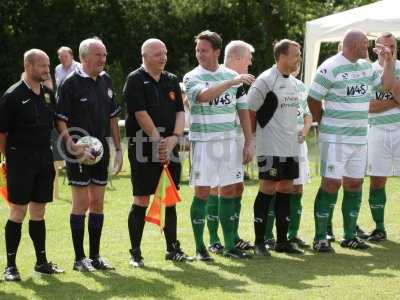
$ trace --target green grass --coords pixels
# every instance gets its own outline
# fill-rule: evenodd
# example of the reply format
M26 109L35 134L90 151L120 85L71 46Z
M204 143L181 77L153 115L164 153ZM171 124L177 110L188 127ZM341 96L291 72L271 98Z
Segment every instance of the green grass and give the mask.
M50 259L66 269L66 274L52 277L40 277L33 275L32 271L35 260L34 250L28 234L27 221L23 227L23 238L18 252L17 263L23 279L22 283L12 283L0 282L0 299L111 299L149 298L170 299L257 299L400 299L399 287L400 267L399 255L400 251L399 234L400 221L398 180L390 179L388 183L388 202L386 212L386 219L389 241L373 246L371 250L363 252L342 249L337 243L333 244L337 254L317 255L310 251L303 256L290 256L273 252L270 258L257 258L247 261L235 261L216 256L216 263L208 265L201 262L183 264L175 264L164 261L165 241L157 226L146 224L142 246L142 250L146 265L144 269L131 269L128 264L130 246L127 227L127 217L131 204L131 187L128 161L126 159L124 170L118 178L112 178L114 189L107 188L105 204L105 221L103 233L101 251L116 267L116 272L84 274L72 271L73 251L69 226L70 201L71 197L69 187L61 184L61 199L57 199L47 208L47 252ZM189 209L193 193L185 175L181 193L183 200L178 206L178 237L187 253L193 254L194 250L192 231L189 220ZM313 236L313 202L320 178L314 174L311 184L306 186L303 201L304 210L300 232L302 238L311 243ZM257 182L253 180L246 183L240 229L241 236L247 240L253 241L252 206L257 190ZM364 196L359 223L363 228L371 230L373 225L367 204L368 179L364 185ZM342 233L341 224L340 199L334 216L335 232L339 238ZM8 210L2 202L0 208L1 227L3 228L8 216ZM0 242L0 263L4 265L6 259L4 242ZM4 230L0 229L0 241L4 241ZM87 233L84 240L88 244ZM204 238L208 241L208 233Z

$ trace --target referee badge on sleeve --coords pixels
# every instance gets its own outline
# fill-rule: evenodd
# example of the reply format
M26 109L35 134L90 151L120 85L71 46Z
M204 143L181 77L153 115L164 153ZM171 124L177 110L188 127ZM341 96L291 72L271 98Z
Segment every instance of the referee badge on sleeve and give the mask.
M51 103L51 99L49 94L48 93L44 93L44 99L46 104L50 104Z
M169 98L171 101L175 101L176 99L176 95L174 91L170 91L168 94Z
M112 98L113 97L113 93L112 89L108 88L107 95L108 93L109 98Z

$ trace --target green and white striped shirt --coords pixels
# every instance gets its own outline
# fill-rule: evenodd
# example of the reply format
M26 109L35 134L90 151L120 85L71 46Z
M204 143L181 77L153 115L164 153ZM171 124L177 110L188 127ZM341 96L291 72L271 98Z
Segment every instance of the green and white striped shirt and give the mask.
M189 139L192 141L206 141L236 138L239 132L238 127L239 125L236 119L238 109L248 109L248 104L244 96L245 92L242 85L229 88L218 97L209 102L204 103L200 103L196 100L197 96L202 90L227 80L230 80L236 77L238 73L221 65L214 73L199 66L185 75L183 81L185 85L188 98L191 104L190 117L191 121L189 133Z
M324 142L354 144L367 144L367 139L369 102L374 96L375 90L379 88L381 84L381 79L377 72L373 70L372 65L365 60L360 59L355 63L353 63L343 56L341 52L328 59L319 67L309 92L309 96L320 101L324 100L325 109L322 118L320 128L320 141Z
M307 88L305 84L301 81L297 79L296 80L297 85L297 89L299 96L299 105L297 115L297 125L298 129L302 129L304 126L304 117L308 115L311 115L307 102Z
M372 126L379 126L380 128L391 129L397 129L400 125L400 107L396 107L389 110L377 113L369 113L369 124ZM387 101L394 98L391 92L385 92L380 89L378 89L375 94L375 99L382 101ZM372 64L374 70L380 75L383 73L383 67L377 61ZM395 76L400 79L400 61L397 59L395 67Z

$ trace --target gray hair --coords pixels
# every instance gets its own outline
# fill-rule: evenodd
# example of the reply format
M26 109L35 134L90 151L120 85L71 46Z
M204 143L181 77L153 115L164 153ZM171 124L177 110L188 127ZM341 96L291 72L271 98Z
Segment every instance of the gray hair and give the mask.
M241 40L235 40L228 43L225 48L224 55L224 62L226 62L229 57L235 55L241 57L245 56L246 51L250 51L250 53L254 53L255 51L254 47L250 44Z
M24 53L23 58L24 65L29 64L33 64L35 60L36 57L42 55L48 57L48 56L44 51L39 49L34 48L29 50L28 50Z
M57 54L60 55L60 53L65 51L69 53L72 57L73 53L73 52L71 48L66 46L62 46L57 50Z
M93 38L89 38L82 41L79 46L79 55L80 59L84 58L90 53L90 49L92 45L96 44L100 44L104 46L105 48L104 44L100 38L96 37L91 37Z

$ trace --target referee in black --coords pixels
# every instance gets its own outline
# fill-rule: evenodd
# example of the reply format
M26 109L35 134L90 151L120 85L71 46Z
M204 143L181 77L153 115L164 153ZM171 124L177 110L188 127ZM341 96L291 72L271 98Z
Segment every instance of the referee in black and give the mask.
M120 107L116 103L110 78L104 71L107 53L106 48L101 40L97 38L90 38L80 42L79 53L81 64L72 75L67 78L61 86L59 90L57 106L57 128L64 141L66 150L66 163L68 180L72 190L72 211L70 217L70 224L75 256L74 270L81 271L109 270L114 269L99 253L101 236L104 218L103 209L105 187L108 181L109 150L107 138L111 136L116 149L115 162L118 174L122 166L122 155L118 125L117 115L120 111ZM101 160L93 165L83 165L81 161L94 158L81 146L76 144L78 138L87 135L98 138L102 142L104 149L104 154ZM83 247L85 226L85 215L89 210L88 221L89 243L89 258L86 258Z
M47 261L45 247L46 230L44 217L46 203L53 201L53 187L54 171L52 154L50 146L51 133L54 123L54 111L55 99L52 91L41 83L50 78L49 65L49 59L46 53L38 49L31 49L24 53L24 74L21 80L9 88L0 100L0 152L6 156L8 193L10 204L10 215L5 227L5 236L7 256L7 266L4 273L5 281L21 281L20 275L16 266L16 256L21 237L21 227L27 211L29 209L30 218L29 223L29 233L34 245L37 260L34 271L41 274L52 274L65 272L56 265Z
M164 164L167 164L175 185L179 188L181 165L179 161L179 153L178 140L183 135L184 125L184 111L180 87L176 76L164 70L167 59L167 50L165 44L157 39L147 39L141 47L143 65L128 75L123 92L128 110L128 116L126 122L126 131L129 138L129 158L131 169L131 177L133 188L133 202L128 219L128 225L131 244L131 257L130 264L135 267L140 267L144 266L140 248L144 225L144 219L150 196L155 192ZM181 250L177 235L177 222L176 207L166 207L164 235L165 234L167 250L166 259L174 261L186 261L191 259Z

